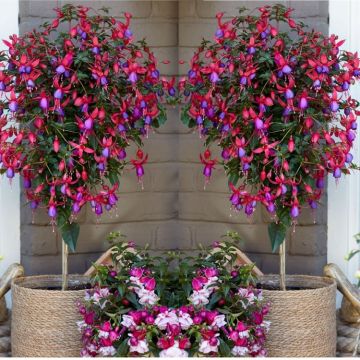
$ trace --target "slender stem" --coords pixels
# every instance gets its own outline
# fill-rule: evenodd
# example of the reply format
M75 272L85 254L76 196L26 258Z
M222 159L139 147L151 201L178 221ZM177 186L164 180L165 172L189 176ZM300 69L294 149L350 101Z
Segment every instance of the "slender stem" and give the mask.
M284 240L282 243L279 248L280 264L280 290L285 291L286 291L285 272L286 274L286 261L285 263L286 255L286 239L284 239Z
M62 240L62 289L63 291L67 290L68 282L68 245L64 242L66 241Z

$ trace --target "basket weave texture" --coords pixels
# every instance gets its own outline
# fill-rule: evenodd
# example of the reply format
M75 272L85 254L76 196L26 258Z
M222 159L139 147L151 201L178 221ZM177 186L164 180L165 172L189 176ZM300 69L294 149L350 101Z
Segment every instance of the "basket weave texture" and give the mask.
M264 298L270 302L270 311L267 318L271 323L266 345L270 357L334 357L336 353L336 284L334 280L329 278L297 275L290 275L286 277L286 283L287 287L297 287L301 290L289 290L285 291L271 290L263 290ZM268 285L279 286L279 275L265 275L259 279L260 284Z
M65 291L57 290L45 290L48 288L57 287L61 287L61 276L32 276L15 279L12 284L12 319L11 332L12 356L17 357L80 357L81 339L76 323L80 318L76 303L83 298L85 294L85 290L69 290ZM79 275L70 275L68 283L69 287L88 283L90 278Z

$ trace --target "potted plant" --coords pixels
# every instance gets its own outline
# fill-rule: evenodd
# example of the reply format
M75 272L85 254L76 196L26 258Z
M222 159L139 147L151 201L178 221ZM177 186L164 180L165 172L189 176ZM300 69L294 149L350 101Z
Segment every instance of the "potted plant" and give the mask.
M143 166L148 157L141 149L143 139L152 127L158 127L165 119L165 112L158 98L164 94L154 56L144 41L134 43L130 25L131 14L125 13L123 22L108 15L106 9L95 11L85 7L67 5L56 11L56 18L50 23L45 23L40 30L34 30L19 37L14 35L4 42L8 50L0 54L0 88L4 96L0 102L0 151L1 171L11 180L18 173L22 177L24 192L32 210L42 207L46 209L53 227L57 227L63 239L63 278L53 276L22 278L13 283L13 309L12 336L14 356L65 356L78 355L81 341L72 322L78 316L73 304L75 300L83 296L88 280L83 277L67 277L67 250L75 251L80 228L75 219L88 202L97 217L117 207L119 179L125 166L132 165L140 182L144 173ZM132 143L139 147L134 159L129 160L125 150ZM43 326L39 328L32 326L33 319L41 320Z
M306 207L316 209L325 187L325 178L329 174L338 179L357 168L352 162L351 150L355 137L358 102L349 95L349 87L358 80L360 73L358 54L340 50L342 43L335 35L327 36L314 30L308 31L304 24L295 22L291 15L292 10L280 5L259 7L258 14L245 15L245 9L240 9L240 15L224 22L222 13L217 15L218 26L213 43L204 40L192 59L188 77L179 83L186 101L182 114L182 121L191 128L198 128L207 148L214 142L221 148L222 161L213 158L209 149L201 156L207 181L216 163L221 162L228 176L231 193L230 201L235 211L244 211L249 217L259 205L264 205L273 221L269 226L269 235L273 251L280 249L280 277L274 276L263 279L264 295L273 302L270 316L274 325L269 335L269 351L272 356L335 356L335 283L323 278L293 276L285 278L285 237L288 229L295 226L302 209ZM311 347L303 345L311 342Z
M236 266L237 249L230 240L215 244L216 249L202 249L197 256L185 256L177 252L170 252L160 256L151 256L146 249L137 248L131 243L118 241L112 249L112 265L98 265L92 280L93 289L88 290L84 300L78 304L82 319L78 324L83 343L82 356L155 357L208 357L221 356L230 357L249 356L253 357L266 355L264 343L270 324L263 318L268 311L268 306L262 296L262 290L254 287L256 283L251 275L253 268L252 264ZM117 237L116 233L111 235L112 239Z

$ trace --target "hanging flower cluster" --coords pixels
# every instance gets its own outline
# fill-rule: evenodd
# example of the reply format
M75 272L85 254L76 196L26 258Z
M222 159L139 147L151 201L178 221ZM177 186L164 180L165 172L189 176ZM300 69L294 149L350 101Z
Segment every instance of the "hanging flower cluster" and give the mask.
M245 16L240 10L240 15L228 21L223 21L221 13L217 15L218 26L214 42L204 41L192 58L188 77L180 81L180 89L188 101L182 113L182 120L188 127L197 127L207 146L214 142L222 148L222 162L227 173L232 194L230 200L233 208L251 215L259 204L264 205L267 210L279 223L270 230L274 249L280 244L272 234L281 234L277 239L283 240L286 228L297 220L303 206L315 209L324 190L326 175L330 174L337 179L357 167L352 163L353 157L351 150L356 136L358 109L358 102L350 96L349 89L360 78L360 61L357 54L340 50L342 43L334 34L329 37L315 31L308 31L302 23L295 22L291 17L291 10L281 5L259 7L259 15ZM208 148L200 159L204 165L204 174L208 181L216 162Z
M171 253L171 257L153 258L125 243L118 244L114 250L115 267L100 266L94 279L95 287L87 292L84 302L78 306L83 319L78 323L83 342L82 356L149 356L172 357L207 356L266 356L264 345L270 323L263 318L268 312L268 306L264 302L260 289L254 288L253 283L249 283L252 266L233 267L231 259L225 266L224 258L234 259L234 246L227 242L220 244L220 251L215 253L211 251L196 258L177 259L178 263L173 271L169 270L169 264L177 256ZM213 268L206 264L214 264Z
M57 11L57 16L51 24L44 24L40 31L34 30L20 37L14 35L4 42L9 50L0 54L0 90L3 95L0 105L0 152L1 170L11 180L17 172L22 176L26 195L32 209L42 206L47 208L49 217L64 229L65 240L71 242L66 233L70 226L71 218L76 216L86 203L90 203L95 213L100 216L105 209L110 210L116 206L118 199L117 194L121 172L127 164L132 164L140 181L144 173L143 166L148 157L139 149L134 160L127 161L126 148L132 143L142 146L142 136L147 136L151 127L157 127L165 121L165 112L159 101L159 96L165 96L154 56L143 41L134 44L130 24L131 14L125 13L125 21L119 21L103 12L90 14L93 10L80 6L67 5Z

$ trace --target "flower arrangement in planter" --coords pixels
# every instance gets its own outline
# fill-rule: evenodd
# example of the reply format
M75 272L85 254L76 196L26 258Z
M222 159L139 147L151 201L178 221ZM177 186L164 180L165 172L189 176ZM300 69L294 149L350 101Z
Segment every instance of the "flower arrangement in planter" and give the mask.
M205 356L263 356L267 354L264 345L270 323L263 319L268 312L268 306L262 298L261 290L257 289L251 273L253 265L233 266L236 259L236 249L232 242L226 241L216 244L218 251L206 250L194 257L183 257L175 252L159 257L150 256L146 249L136 248L133 243L119 242L113 248L113 266L98 265L93 281L94 288L87 291L85 299L78 307L83 319L78 324L82 333L83 345L82 356L149 356L172 357Z
M334 35L328 36L316 31L308 31L304 24L296 22L291 16L292 10L280 5L259 7L257 15L246 15L241 8L240 15L224 22L222 13L217 15L218 26L214 41L204 41L193 56L187 79L180 81L180 88L187 100L182 113L182 120L188 127L198 128L207 148L215 142L221 149L222 160L213 159L208 148L201 157L205 177L209 179L216 162L221 162L227 172L231 194L231 205L237 211L243 211L251 217L259 204L264 206L273 221L269 226L269 234L273 251L280 248L285 255L284 242L287 229L295 225L303 207L316 209L324 191L325 179L328 173L338 180L355 168L351 151L356 135L359 102L352 98L349 92L351 86L360 78L360 61L357 54L339 49L344 42Z
M22 36L13 35L4 42L9 50L0 53L0 90L4 96L0 99L0 171L11 180L17 173L22 177L24 190L31 209L45 208L51 223L59 229L63 240L63 272L62 289L67 291L60 295L56 290L61 288L60 277L27 278L17 281L13 288L13 322L12 343L14 356L73 356L79 354L80 340L73 322L65 321L71 313L74 318L79 315L76 310L72 313L73 301L83 296L85 278L72 278L67 276L67 263L68 249L75 251L80 228L75 219L88 202L97 216L116 209L121 176L125 167L131 165L140 182L144 174L144 165L149 157L141 150L143 137L147 137L150 130L161 125L166 119L165 110L160 101L162 97L171 96L170 89L165 89L159 75L155 57L144 41L134 42L134 37L130 27L131 15L126 12L121 22L109 15L106 9L97 11L81 6L66 5L56 11L56 19ZM45 308L58 315L56 327L60 335L54 337ZM23 298L34 306L29 319L23 311ZM139 148L131 160L126 152L128 146L133 144ZM43 327L50 329L41 334L28 329ZM42 292L52 289L44 298ZM35 318L42 326L33 324Z

